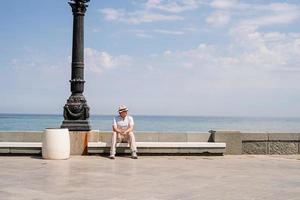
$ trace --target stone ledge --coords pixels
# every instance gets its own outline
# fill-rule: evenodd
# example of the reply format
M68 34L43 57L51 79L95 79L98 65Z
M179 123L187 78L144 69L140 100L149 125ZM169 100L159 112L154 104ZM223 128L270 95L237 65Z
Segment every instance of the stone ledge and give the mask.
M241 132L237 131L223 130L211 130L212 137L214 142L222 142L226 143L226 150L225 154L235 155L239 155L242 154L242 143Z
M224 154L226 145L225 143L198 142L137 142L138 152L144 154L202 154L206 153L211 154L216 154L220 155ZM98 142L89 143L89 154L98 153L109 153L111 144L109 143ZM127 143L117 143L117 153L130 153L129 144Z
M41 142L42 138L42 131L0 131L0 142Z
M212 141L210 133L198 132L191 131L183 132L170 132L148 131L135 131L136 142L167 142L171 141L184 142L210 142ZM42 142L42 131L0 131L0 142ZM111 131L103 131L93 130L88 133L88 142L97 142L99 141L104 142L111 142Z
M175 147L184 148L194 147L205 148L226 148L226 144L224 143L203 142L136 142L137 146L140 147L145 147L149 148L154 147L152 148L160 147L164 147L177 148ZM0 148L42 148L42 143L38 142L0 142ZM111 145L110 143L100 142L89 142L87 147L110 147ZM129 143L117 143L117 147L129 147Z
M137 142L138 150L141 153L152 153L156 154L163 153L161 154L169 153L174 154L172 153L185 154L209 153L216 154L223 154L225 151L226 143L197 142ZM10 154L8 153L15 154L41 154L42 143L38 142L34 143L28 142L0 142L0 154ZM108 153L109 151L110 143L98 142L88 142L88 153ZM118 152L124 152L122 153L130 152L128 143L118 143L117 146Z
M300 137L300 133L268 133L268 140L271 141L299 141Z
M159 133L158 143L159 142L171 142L169 141L176 142L185 142L187 141L187 137L186 133L181 134L175 133Z
M268 141L268 133L242 133L242 139L243 143L245 141Z
M225 143L221 143L203 142L136 142L137 146L138 147L157 148L223 148L225 149L226 148L226 144ZM110 143L100 142L89 142L88 146L91 147L110 147L111 145ZM117 143L117 147L129 147L129 144L127 143Z
M224 154L224 149L218 148L147 148L141 147L139 148L138 149L138 154L144 154L153 155L151 154L160 155L210 155L219 156ZM91 154L109 154L110 150L109 148L103 147L97 148L89 147L88 153ZM116 149L117 153L129 153L131 152L129 148L123 148L121 147Z
M25 147L26 148L42 148L42 143L40 142L0 142L0 148L16 148L14 147L19 148L17 147L21 148Z
M211 139L211 135L210 133L198 132L189 131L185 132L168 132L162 131L164 132L154 131L134 131L135 137L137 142L167 142L171 141L176 142L205 142L212 141ZM89 135L89 142L107 142L107 143L111 141L111 136L112 132L110 131L92 131Z

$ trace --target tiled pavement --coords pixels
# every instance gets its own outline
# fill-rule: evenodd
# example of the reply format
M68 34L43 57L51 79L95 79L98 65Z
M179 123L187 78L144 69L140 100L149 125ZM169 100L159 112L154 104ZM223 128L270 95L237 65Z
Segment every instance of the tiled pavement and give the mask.
M114 160L110 160L105 157L97 156L73 157L68 160L57 161L43 160L38 157L16 157L4 156L0 157L0 200L20 199L24 200L31 199L47 199L52 200L66 199L75 200L94 199L129 200L133 199L142 200L170 199L198 200L202 199L207 200L225 199L232 200L277 199L300 200L300 156L244 156L225 156L215 157L193 156L142 156L137 160L133 160L128 157L118 157Z

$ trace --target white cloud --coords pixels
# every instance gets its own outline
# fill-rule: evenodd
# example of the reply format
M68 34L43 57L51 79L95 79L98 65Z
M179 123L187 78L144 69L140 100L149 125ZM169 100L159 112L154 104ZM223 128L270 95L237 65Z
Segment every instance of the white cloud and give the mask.
M155 29L154 32L157 33L165 34L170 35L182 35L185 33L182 31L171 30L161 29Z
M193 27L187 27L176 30L172 29L155 29L151 30L135 29L128 30L128 32L132 33L136 36L142 38L152 38L156 37L161 34L166 35L178 36L194 32L198 31L197 30L197 29Z
M297 82L300 76L300 34L288 34L272 32L264 33L257 32L256 34L242 37L247 41L243 44L231 34L229 45L211 44L203 43L194 48L176 51L172 50L167 50L160 55L147 59L143 65L152 67L146 71L147 76L142 79L150 80L155 79L151 86L145 87L147 92L151 88L160 88L154 91L160 98L160 102L166 99L167 105L170 109L178 104L185 104L181 111L186 113L186 110L196 108L195 114L212 113L218 115L226 114L235 115L251 115L255 116L260 115L264 116L269 115L277 116L281 114L284 115L291 115L299 113L293 111L294 108L283 109L282 102L293 102L291 99L300 97L296 94L299 89Z
M110 8L106 8L101 10L102 14L103 14L105 19L109 21L116 21L125 22L131 24L137 24L154 22L165 21L174 21L181 20L185 19L182 16L157 13L145 10L129 12L127 12L123 10Z
M232 42L231 45L231 49L236 55L235 57L239 59L239 65L245 67L263 70L299 70L297 63L300 62L299 56L300 48L299 43L300 33L288 33L276 31L262 31L261 28L268 27L275 25L289 24L300 18L299 17L299 7L293 4L279 3L274 3L276 4L262 5L254 4L252 12L255 12L255 16L248 17L246 16L240 16L240 20L235 23L229 30Z
M98 33L102 31L102 29L100 28L93 28L91 31L94 33Z
M229 12L219 11L218 11L211 13L206 19L206 23L212 26L217 27L223 26L228 24L230 21L231 17Z
M183 18L182 16L174 15L167 15L155 13L149 12L139 11L137 12L129 13L129 18L127 19L122 19L124 20L131 24L138 24L148 22L166 21L173 21L182 20Z
M54 59L49 58L47 54L39 49L25 48L24 51L23 55L21 55L18 57L12 59L8 62L8 66L12 69L16 71L22 72L22 73L26 71L28 72L34 69L37 73L38 72L61 71L67 63L65 59L58 58Z
M292 72L300 72L300 67L298 63L300 63L300 33L292 33L276 31L263 31L262 28L276 25L289 24L293 23L300 18L299 6L292 4L282 3L260 4L248 4L237 1L213 1L210 5L215 9L206 19L207 24L217 27L227 25L230 21L228 40L228 45L215 44L211 45L204 43L195 48L189 50L175 51L168 51L155 59L162 60L157 66L166 66L170 65L174 67L197 71L200 74L209 74L207 77L214 79L213 74L220 79L219 82L226 85L240 84L241 79L244 79L243 84L251 85L257 73L272 79L270 73ZM270 84L265 84L264 81L258 81L254 84L262 88L266 86L274 87L278 82L270 80ZM238 16L238 19L230 19ZM155 64L151 63L154 69ZM216 79L214 83L218 83Z
M125 55L113 56L108 53L104 51L100 51L90 48L85 48L85 66L90 70L97 73L101 73L105 70L114 69L112 68L120 67L129 66L131 62L131 58L127 55Z
M263 26L268 26L276 24L286 24L290 23L299 17L300 10L298 6L293 4L283 3L260 4L256 4L244 3L242 1L230 0L216 0L210 3L210 5L213 9L213 12L207 16L206 21L208 24L216 27L221 26L228 24L231 18L241 19L243 25L250 28L254 27L254 29Z
M201 1L197 0L149 0L141 4L142 9L134 11L127 11L123 9L105 8L100 10L104 16L105 19L109 21L114 21L125 22L131 24L137 24L154 22L165 21L172 21L183 20L184 18L183 16L178 14L185 11L189 11L194 10L198 8Z
M148 34L142 33L136 33L136 37L137 36L141 38L152 38L154 37Z
M117 20L123 17L124 15L124 10L118 9L108 8L104 8L106 9L102 9L101 11L103 14L105 18L105 19L110 21L113 20Z
M133 33L135 36L142 38L153 38L153 36L148 32L144 30L140 29L132 29L127 32Z
M231 42L228 46L212 45L206 44L204 43L193 49L181 51L166 51L158 58L155 60L161 60L161 65L167 66L171 65L178 68L184 67L185 68L196 68L200 71L206 70L211 71L217 71L222 74L226 71L230 71L234 74L241 73L241 76L247 76L247 73L242 73L245 72L258 71L262 73L267 73L271 71L300 71L300 33L296 34L287 34L275 32L261 33L263 32L251 32L247 34L243 33L237 33L236 35L232 35Z
M170 1L171 0L148 0L146 3L146 8L149 9L155 9L168 12L174 13L178 13L186 11L193 10L197 9L199 5L199 0L182 0L178 1L174 0Z
M172 51L168 50L164 51L163 55L166 56L168 56L172 54Z
M259 16L244 20L241 21L241 26L247 26L254 29L265 26L269 26L279 24L288 24L292 22L298 18L299 16L300 9L296 6L290 5L283 3L279 4L279 3L275 4L272 4L267 7L269 8L265 8L265 10L266 14L263 13Z
M215 0L211 2L210 5L211 7L219 9L230 9L235 7L239 4L237 0Z

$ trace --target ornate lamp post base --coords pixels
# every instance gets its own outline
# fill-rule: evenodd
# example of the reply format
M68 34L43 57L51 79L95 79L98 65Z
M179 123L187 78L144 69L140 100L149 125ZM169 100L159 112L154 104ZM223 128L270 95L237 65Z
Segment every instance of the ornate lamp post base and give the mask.
M63 122L61 126L61 128L67 128L71 131L84 131L91 130L91 126L90 125L89 120L63 120Z
M89 107L82 93L78 94L72 94L67 101L67 102L64 107L64 120L61 126L61 128L67 128L71 131L87 131L91 130L91 127L88 118L89 120Z
M73 155L86 155L87 153L88 136L91 129L91 127L88 119L89 117L89 107L84 97L81 93L77 94L72 94L67 101L67 102L64 107L64 120L61 126L61 128L68 128L70 132L70 145L71 143L70 154Z

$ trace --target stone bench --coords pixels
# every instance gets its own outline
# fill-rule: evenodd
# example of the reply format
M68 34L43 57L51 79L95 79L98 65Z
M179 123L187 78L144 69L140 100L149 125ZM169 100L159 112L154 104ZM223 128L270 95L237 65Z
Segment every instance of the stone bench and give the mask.
M202 153L221 154L225 153L226 143L202 142L137 142L138 152L141 153L150 153L173 154L171 153L180 154L198 154ZM88 153L108 153L110 149L111 144L104 142L89 142L88 147ZM130 152L128 143L117 143L117 152L122 153L128 153Z
M139 153L162 153L173 154L171 153L180 154L197 154L204 153L219 154L223 154L225 151L226 143L202 142L137 142L137 145ZM13 154L41 154L42 143L40 142L0 142L0 153ZM92 154L95 153L109 153L110 148L111 144L104 142L88 142L88 153ZM118 153L128 153L130 152L128 143L117 143L117 149Z
M41 154L42 143L40 142L0 142L0 155L1 153L4 154Z
M0 148L26 148L24 147L33 148L40 148L42 147L42 143L38 142L0 142Z

